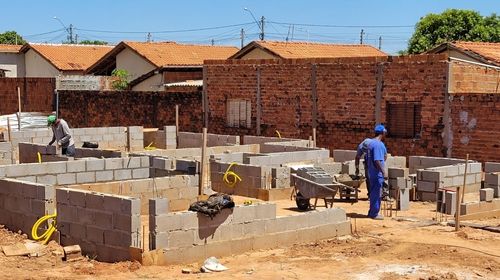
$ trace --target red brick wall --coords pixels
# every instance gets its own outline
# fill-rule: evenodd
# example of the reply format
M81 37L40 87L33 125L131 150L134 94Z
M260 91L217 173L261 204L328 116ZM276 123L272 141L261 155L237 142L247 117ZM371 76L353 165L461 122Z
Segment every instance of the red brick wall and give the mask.
M450 80L450 93L500 93L500 85L499 87L500 79L499 70L476 65L468 63L458 62L454 61L451 63Z
M175 125L175 104L179 105L179 124L182 131L200 132L202 127L202 116L201 89L196 87L177 87L175 88L170 88L165 92L110 91L103 92L87 91L64 91L60 92L60 115L68 121L72 127L124 126L141 125L145 127L156 127L160 128L166 125Z
M163 73L164 82L167 83L180 82L188 80L201 80L203 79L203 75L202 68L198 69L175 70L168 70L164 72Z
M18 111L18 100L17 87L20 87L21 97L21 110L24 112L51 112L53 109L53 97L55 86L55 79L51 78L0 78L0 115L14 113Z
M381 109L381 121L386 122L386 103L390 101L422 101L422 130L420 139L386 139L389 152L395 155L429 155L442 156L445 152L442 138L443 126L444 94L446 90L446 80L447 64L445 55L419 56L384 58L353 58L335 59L289 60L206 61L206 89L209 102L209 131L213 133L246 134L255 134L257 78L257 67L261 68L262 134L266 136L275 135L275 129L279 130L283 137L295 137L306 138L312 134L312 94L311 77L312 63L316 64L316 84L318 103L318 145L332 149L353 149L366 137L371 137L375 121L375 107L377 80L377 66L383 63L383 81ZM226 128L226 101L231 98L247 98L252 101L252 129Z

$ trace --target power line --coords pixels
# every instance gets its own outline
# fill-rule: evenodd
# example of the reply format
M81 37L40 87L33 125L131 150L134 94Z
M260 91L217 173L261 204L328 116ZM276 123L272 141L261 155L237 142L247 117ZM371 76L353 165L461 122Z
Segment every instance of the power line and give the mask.
M281 22L269 21L268 20L269 23L280 24L289 26L290 25L302 26L313 27L319 27L338 28L412 28L415 26L413 25L336 25L318 24L298 23Z
M155 34L166 33L172 33L191 32L222 29L233 27L239 27L251 24L254 24L250 22L251 23L245 23L229 25L221 26L211 27L192 29L169 30L157 31L117 31L103 30L87 29L75 28L75 29L83 31L93 32L104 33L127 34L149 33Z
M60 28L62 29L59 29L47 32L35 34L26 35L22 35L22 37L26 38L27 37L34 37L50 34L58 32L65 30L66 29Z

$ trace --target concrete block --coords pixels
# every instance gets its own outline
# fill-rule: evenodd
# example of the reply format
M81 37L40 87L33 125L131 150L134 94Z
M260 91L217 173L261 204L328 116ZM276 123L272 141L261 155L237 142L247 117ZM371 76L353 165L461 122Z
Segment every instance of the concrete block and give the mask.
M95 221L94 225L99 227L103 229L109 230L113 229L114 226L113 213L105 212L100 212L95 214Z
M410 206L410 197L409 192L410 194L410 188L402 188L400 189L399 190L399 195L398 206L398 210L402 211L406 211L409 210Z
M124 169L125 168L140 168L141 166L141 157L126 157L128 158L123 158Z
M422 171L421 172L421 180L425 181L438 182L442 182L446 174L444 171L438 171L424 170Z
M138 198L131 198L127 199L125 198L121 200L121 213L125 214L134 215L141 215L141 200Z
M159 215L168 213L168 199L166 198L151 198L153 199L149 199L149 215L153 215L157 216Z
M57 174L57 185L69 185L76 184L76 174L74 173L65 173L63 174Z
M102 182L113 181L114 179L113 170L106 170L104 171L96 171L95 174L95 181L98 182Z
M409 169L407 168L388 168L388 177L391 178L396 178L400 177L407 178L409 175Z
M38 175L40 176L36 176L37 183L51 185L56 185L57 183L57 179L56 175Z
M69 203L69 189L64 188L60 188L55 190L57 204L64 204L68 205Z
M500 185L500 173L486 173L485 176L485 182L490 185Z
M37 197L36 198L40 200L55 200L56 196L56 189L54 186L46 185L40 186L42 185L37 185L39 186L36 186L37 193Z
M257 204L255 210L255 219L275 219L276 217L276 204L272 203L265 203L261 204Z
M121 158L108 158L110 159L105 159L105 169L107 170L122 169L123 167L123 159Z
M132 170L132 178L136 179L149 178L150 174L149 171L151 170L148 168L137 168Z
M183 231L185 230L181 230L177 231L169 231L167 235L169 248L179 248L191 246L194 244L194 238L195 230L191 230Z
M500 172L500 163L490 162L486 162L485 165L485 169L484 171L485 173Z
M104 229L90 225L86 227L86 234L87 240L98 244L104 244Z
M104 170L104 160L102 159L98 159L96 160L86 160L86 171L100 171Z
M430 192L434 193L436 192L437 184L436 182L418 181L417 182L417 191L426 192Z
M96 181L96 173L94 172L81 172L76 174L76 179L78 184L91 183Z
M78 190L74 189L74 190L69 191L69 204L73 206L76 206L84 208L86 207L86 196L87 192L85 191Z
M44 164L46 169L45 170L46 173L49 174L59 174L66 173L67 171L67 166L66 162L49 162Z
M418 192L419 198L420 196L421 201L436 201L436 193L424 192Z
M150 232L150 245L149 249L152 250L164 248L167 248L168 246L168 233L166 232Z
M448 191L446 191L445 196L445 213L448 215L455 215L456 207L456 192Z
M141 167L150 167L150 160L148 156L144 156L140 157L141 159Z
M252 205L248 205L250 206L235 206L233 209L233 223L245 223L254 220L256 216L256 207Z
M493 200L494 196L494 190L490 188L486 188L484 189L480 189L480 201L492 202L491 201Z
M86 208L91 209L100 210L104 210L105 208L105 203L104 196L103 194L93 193L87 193L86 196ZM121 207L120 206L119 202L117 207ZM113 205L116 206L116 205L117 204Z
M32 172L37 170L36 169L32 170L33 168L32 164L19 164L17 165L9 165L5 167L5 176L10 178L21 177L32 175L38 175Z
M82 172L86 171L86 164L85 160L76 160L74 161L70 161L66 162L67 173L68 172Z
M121 180L128 180L132 178L132 173L130 169L117 169L119 170L114 170L114 180L118 181Z
M470 163L469 161L468 168L468 173L481 173L482 171L482 164L480 162L476 163Z

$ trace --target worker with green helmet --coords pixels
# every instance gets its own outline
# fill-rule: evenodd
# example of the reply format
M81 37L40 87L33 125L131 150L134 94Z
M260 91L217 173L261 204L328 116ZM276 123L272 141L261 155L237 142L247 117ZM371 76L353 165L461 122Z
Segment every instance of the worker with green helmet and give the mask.
M75 156L75 145L73 137L71 136L69 127L66 121L62 119L57 119L55 115L50 115L47 119L48 126L52 128L53 133L53 137L49 144L52 145L55 141L57 144L57 146L62 148L62 154L69 156Z

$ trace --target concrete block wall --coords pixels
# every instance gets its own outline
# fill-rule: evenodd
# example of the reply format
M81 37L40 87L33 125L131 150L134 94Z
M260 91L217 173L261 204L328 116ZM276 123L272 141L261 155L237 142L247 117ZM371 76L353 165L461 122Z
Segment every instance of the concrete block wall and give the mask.
M144 150L144 140L143 127L141 126L128 126L126 132L127 130L127 135L126 137L128 145L130 149L130 151L140 151Z
M254 189L254 192L258 192L255 189L271 189L273 178L272 167L268 166L264 166L243 164L238 164L233 166L230 170L236 173L241 179L241 180L232 190L231 194L238 194L253 197L258 197L255 195L250 195L248 189ZM224 174L230 165L231 163L218 162L212 160L210 163L210 175L212 190L219 191L225 190L225 186L223 179ZM289 168L284 168L274 174L278 175L280 176L274 179L286 177L282 174L287 172L282 170Z
M56 189L57 213L58 230L61 236L61 245L65 246L78 244L82 248L82 252L92 258L95 258L100 261L111 262L122 261L131 259L129 248L131 247L142 248L141 205L139 199L130 197L65 188Z
M355 150L348 150L334 149L333 152L333 158L335 162L342 162L355 160L355 158L357 151Z
M282 153L276 153L268 154L265 156L259 156L249 157L248 164L253 165L278 166L288 163L295 162L304 162L319 163L328 161L329 157L329 150L323 149L314 149L316 150L301 151Z
M260 145L260 152L263 153L273 153L292 152L301 151L320 150L318 149L309 147L309 143L310 144L308 140L298 140L300 141L281 142L277 142L265 143Z
M12 164L13 153L11 143L9 142L0 142L0 165L5 165Z
M264 144L274 142L286 142L305 141L302 139L284 138L272 137L258 136L248 135L244 135L243 138L243 144L247 145L252 144Z
M38 158L37 153L40 153L42 158L42 162L67 161L73 159L66 156L58 156L56 153L56 146L49 146L41 144L31 143L19 143L19 163L38 163ZM111 150L107 150L88 148L76 148L74 158L86 158L90 157L99 158L114 158L121 157L123 153L118 151Z
M493 197L498 198L500 198L500 172L488 172L490 173L486 173L485 176L484 188L492 189L493 191Z
M445 166L457 164L461 163L465 163L465 159L448 158L440 157L417 156L410 156L409 159L409 164L410 174L416 174L417 170L420 169L424 169L432 167Z
M303 242L311 242L322 239L351 234L350 222L347 218L344 210L337 208L332 208L319 211L312 211L291 216L276 216L276 205L269 203L260 203L248 206L237 206L233 209L225 209L212 219L194 212L184 212L161 214L150 216L150 248L159 250L163 253L159 258L159 265L182 263L202 260L210 256L220 257L235 254L240 254L252 250L267 249L281 246L285 246Z
M329 162L325 163L318 163L314 164L314 167L318 167L323 169L324 171L332 176L336 174L341 174L342 172L342 166L343 166L341 162Z
M427 168L417 170L417 193L422 201L436 201L436 194L439 189L459 186L463 185L465 169L465 163L459 164ZM479 190L482 179L482 168L481 163L469 161L466 179L466 192L473 192Z
M166 198L169 204L168 211L180 211L187 210L192 203L197 201L198 191L199 177L190 175L176 175L176 176L152 178L147 179L131 180L117 182L95 183L74 185L68 186L68 188L75 189L112 194L118 194L137 198L141 200L141 215L147 215L149 210L148 199L157 198Z
M500 200L499 198L495 198L489 201L482 201L470 202L462 203L460 206L460 211L461 215L470 215L485 212L496 211L500 210Z
M143 140L143 146L146 147L149 145L159 149L176 149L177 145L177 135L175 126L164 126L162 130L151 129L143 130L144 139Z
M229 135L213 134L207 133L207 147L220 146L229 146L240 145L240 137L236 135ZM202 133L184 132L179 132L178 137L178 148L197 148L202 146Z
M41 217L48 214L53 214L55 209L55 187L49 185L25 182L13 179L0 179L0 224L4 225L12 231L16 231L20 230L31 238L31 229L35 222ZM42 226L40 230L45 230Z
M12 165L0 166L0 177L14 178L24 181L53 185L65 185L89 183L124 180L149 178L149 158L144 156L142 157L112 158L108 159L91 159L62 162L33 163Z

